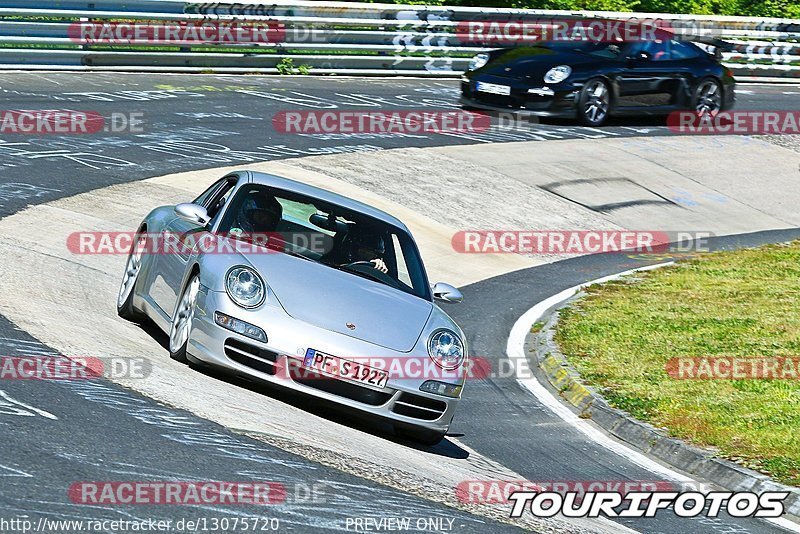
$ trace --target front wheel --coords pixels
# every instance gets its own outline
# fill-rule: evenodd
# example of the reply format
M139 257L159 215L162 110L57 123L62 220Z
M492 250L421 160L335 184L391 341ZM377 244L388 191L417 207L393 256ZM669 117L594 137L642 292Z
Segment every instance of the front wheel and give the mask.
M188 342L192 327L195 311L195 307L197 296L199 292L200 282L199 275L193 275L187 284L178 302L172 321L169 338L169 349L171 358L182 363L188 363L187 352Z
M611 94L610 89L607 83L600 79L595 79L587 82L581 91L578 102L577 118L580 123L586 126L597 127L602 125L607 119L611 103Z
M147 236L144 234L137 234L136 238L129 254L118 295L117 306L118 315L124 319L134 322L141 322L146 318L143 314L133 306L134 292L141 271L144 253L147 243Z
M722 109L722 89L720 83L713 79L704 79L698 83L693 92L691 105L693 110L700 116L714 116Z

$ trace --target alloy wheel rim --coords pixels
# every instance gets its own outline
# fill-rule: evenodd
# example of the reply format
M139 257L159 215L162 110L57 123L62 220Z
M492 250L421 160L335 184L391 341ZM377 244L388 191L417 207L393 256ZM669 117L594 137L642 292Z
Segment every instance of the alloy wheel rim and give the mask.
M718 85L712 81L707 81L700 86L697 91L697 100L696 111L700 116L709 115L713 115L718 112L721 106L721 96Z
M187 341L190 333L195 311L195 302L199 289L199 278L195 276L190 282L183 294L173 319L170 335L170 351L175 354Z
M607 115L609 104L608 90L606 86L603 82L598 81L589 86L588 94L588 98L584 106L584 114L592 123L596 123L602 120Z
M139 236L134 247L129 256L126 266L118 297L118 307L122 307L129 297L132 291L139 274L141 267L143 252L144 247L146 243L146 236Z

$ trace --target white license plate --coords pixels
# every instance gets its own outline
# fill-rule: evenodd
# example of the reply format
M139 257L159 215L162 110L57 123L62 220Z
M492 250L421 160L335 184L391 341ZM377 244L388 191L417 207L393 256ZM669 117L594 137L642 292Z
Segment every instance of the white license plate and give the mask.
M489 93L493 94L504 95L508 96L511 92L511 87L505 85L495 84L483 82L478 81L476 87L477 91Z
M388 373L382 370L373 368L363 364L323 353L312 349L308 349L303 362L304 367L317 371L324 375L376 387L384 388L387 384L388 378Z

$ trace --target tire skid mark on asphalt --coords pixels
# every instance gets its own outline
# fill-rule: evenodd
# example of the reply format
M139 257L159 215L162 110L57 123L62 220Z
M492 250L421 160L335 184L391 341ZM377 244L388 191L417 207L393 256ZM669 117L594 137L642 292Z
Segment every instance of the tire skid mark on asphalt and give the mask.
M21 401L13 398L4 390L0 390L0 396L4 400L0 400L0 415L26 416L33 417L37 415L53 420L58 420L58 417L44 410L35 407Z
M4 465L0 465L0 477L12 477L33 478L33 475L17 469Z

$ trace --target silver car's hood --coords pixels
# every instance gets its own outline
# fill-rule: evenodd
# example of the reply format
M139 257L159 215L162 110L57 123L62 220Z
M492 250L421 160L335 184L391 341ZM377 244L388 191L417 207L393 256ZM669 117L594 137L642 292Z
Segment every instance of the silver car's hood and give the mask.
M376 282L320 264L280 253L270 253L246 256L250 262L263 277L287 313L294 318L325 329L336 332L400 352L407 352L413 349L433 309L432 303L383 284ZM348 328L347 324L355 325L354 329Z

